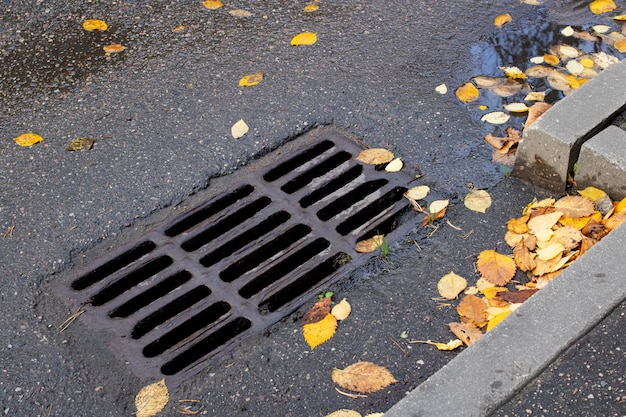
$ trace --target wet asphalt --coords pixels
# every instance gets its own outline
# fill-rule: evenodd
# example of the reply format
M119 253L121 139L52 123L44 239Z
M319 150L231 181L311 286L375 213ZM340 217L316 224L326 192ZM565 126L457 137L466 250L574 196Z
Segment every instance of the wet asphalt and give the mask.
M402 239L392 244L388 258L377 258L353 274L337 296L349 298L354 311L332 340L311 352L300 335L299 312L174 390L165 415L175 415L181 400L199 400L202 415L282 416L323 415L344 407L364 413L385 411L457 353L437 351L426 345L409 345L398 337L404 331L412 338L442 340L451 338L445 326L456 314L453 307L437 307L436 281L451 270L476 279L475 256L484 248L506 249L503 239L506 221L542 191L506 175L505 170L491 162L491 148L481 139L494 128L480 124L475 107L461 105L451 93L441 97L433 88L445 82L450 90L484 71L484 59L489 56L502 64L514 64L515 58L504 58L486 40L502 39L492 24L494 16L507 11L526 23L540 18L558 25L588 18L581 3L556 2L540 10L517 2L456 1L443 3L396 1L379 4L368 2L321 3L318 12L302 13L303 1L234 2L217 11L206 10L199 1L182 4L167 1L73 2L5 2L0 28L2 112L0 116L0 263L4 268L0 287L1 410L6 415L39 416L120 416L134 413L133 398L145 384L107 346L107 335L92 332L79 320L63 333L56 329L71 312L53 294L68 271L178 209L189 207L190 195L211 194L212 179L229 174L315 126L332 125L374 147L386 147L402 158L408 170L424 175L419 181L452 201L446 220L436 229L415 227ZM358 400L339 394L330 379L330 371L364 359L388 367L400 383ZM461 202L468 185L489 190L494 202L487 215L466 211ZM313 46L291 47L288 41L301 31L316 31L319 40ZM31 148L18 148L11 138L33 130L45 139ZM80 25L87 18L106 19L110 29L100 33L85 32ZM96 139L90 151L67 152L66 147L79 136ZM259 71L266 76L258 86L246 88L236 86L241 76ZM251 131L238 141L230 136L230 126L243 117ZM126 51L105 56L102 46L114 43L126 45ZM254 14L246 19L229 15L231 9L246 9Z

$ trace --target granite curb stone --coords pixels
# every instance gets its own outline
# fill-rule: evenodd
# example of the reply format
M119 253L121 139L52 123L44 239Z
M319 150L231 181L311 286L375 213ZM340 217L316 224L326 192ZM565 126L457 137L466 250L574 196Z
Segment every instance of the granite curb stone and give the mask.
M621 225L606 236L544 288L529 299L505 320L471 346L461 353L385 413L386 417L448 416L467 417L487 416L527 384L558 356L596 325L618 305L626 299L626 282L622 273L626 268L626 258L622 256L611 256L613 247L626 247L626 225Z

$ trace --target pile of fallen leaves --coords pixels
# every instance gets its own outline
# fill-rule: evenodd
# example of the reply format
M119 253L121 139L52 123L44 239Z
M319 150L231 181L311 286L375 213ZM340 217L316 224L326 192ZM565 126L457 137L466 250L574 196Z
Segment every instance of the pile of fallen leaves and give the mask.
M466 279L452 272L441 278L438 283L438 291L441 297L447 300L454 300L464 291L464 295L457 307L459 322L449 323L449 328L458 339L445 343L414 340L409 343L429 343L442 350L452 350L464 344L469 346L499 323L531 296L549 282L597 242L626 220L626 197L619 202L614 201L602 190L592 187L578 191L579 195L566 196L557 200L550 198L532 202L525 207L521 217L508 220L505 240L512 249L512 255L501 254L492 249L484 250L478 255L477 266L480 277L474 286L468 287ZM523 284L513 281L518 269L526 274L527 282Z

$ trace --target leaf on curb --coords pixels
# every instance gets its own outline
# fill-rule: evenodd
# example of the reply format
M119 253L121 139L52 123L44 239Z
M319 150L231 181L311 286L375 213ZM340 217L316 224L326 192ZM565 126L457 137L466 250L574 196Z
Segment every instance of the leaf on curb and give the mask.
M478 255L477 266L481 276L488 281L492 283L500 286L504 285L512 279L516 271L516 266L514 260L493 250L484 250Z
M329 340L334 336L337 328L337 319L332 314L328 313L322 320L314 323L306 324L303 327L303 337L312 350L316 347Z
M25 147L29 147L35 144L43 141L43 137L37 134L30 132L18 136L14 138L15 143L20 146Z
M450 272L442 277L438 282L437 287L439 294L445 299L449 300L456 299L461 292L467 287L467 283L466 279L458 275L453 272Z
M293 37L290 43L291 45L292 46L311 45L316 43L317 39L317 37L316 33L310 32L303 32Z
M366 164L371 164L376 165L383 164L391 162L394 158L394 154L390 151L386 149L382 148L372 148L361 151L356 158L356 160Z
M153 416L161 411L169 401L169 392L165 382L165 378L164 378L157 382L143 387L135 397L136 417L149 417Z
M398 382L388 370L383 367L370 362L361 361L348 366L342 370L337 368L333 369L331 378L334 383L345 389L360 393L370 393L378 391L394 383Z
M492 201L490 196L487 191L483 190L470 189L468 193L464 199L464 205L470 210L482 213L486 213L486 211L491 205Z

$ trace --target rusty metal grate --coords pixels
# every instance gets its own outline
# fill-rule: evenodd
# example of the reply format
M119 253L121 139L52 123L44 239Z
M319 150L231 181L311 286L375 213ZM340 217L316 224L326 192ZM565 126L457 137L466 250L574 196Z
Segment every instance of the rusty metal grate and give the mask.
M358 240L380 232L388 233L408 206L403 196L410 177L402 173L389 174L358 162L353 158L363 149L335 131L327 131L314 143L296 150L265 169L254 173L229 191L216 196L190 211L163 223L144 235L73 274L65 296L76 303L89 300L82 319L96 330L104 330L114 334L111 343L114 350L130 363L137 375L143 378L167 377L170 387L202 369L203 364L227 352L247 337L257 335L299 307L306 301L373 255L355 253L353 247Z

